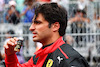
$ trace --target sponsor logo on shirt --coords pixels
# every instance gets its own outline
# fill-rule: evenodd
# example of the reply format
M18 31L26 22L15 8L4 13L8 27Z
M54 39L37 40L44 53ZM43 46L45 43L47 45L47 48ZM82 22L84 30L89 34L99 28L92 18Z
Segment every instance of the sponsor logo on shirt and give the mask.
M51 59L49 59L46 65L46 67L52 67L53 63L53 60Z
M59 55L57 58L59 62L60 65L60 63L63 59L63 57L62 59Z

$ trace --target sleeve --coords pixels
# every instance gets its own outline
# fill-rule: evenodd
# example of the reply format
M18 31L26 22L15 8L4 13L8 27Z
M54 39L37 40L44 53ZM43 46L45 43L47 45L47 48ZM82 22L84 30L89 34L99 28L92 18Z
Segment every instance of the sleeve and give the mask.
M31 67L35 66L33 63L33 57L31 57L31 59L27 62L23 64L20 64L18 61L16 54L14 54L9 56L5 55L6 57L5 56L5 61L6 67Z

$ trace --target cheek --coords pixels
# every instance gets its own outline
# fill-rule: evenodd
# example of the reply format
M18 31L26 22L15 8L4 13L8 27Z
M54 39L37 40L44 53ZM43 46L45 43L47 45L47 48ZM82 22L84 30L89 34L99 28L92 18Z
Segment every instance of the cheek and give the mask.
M39 32L41 32L45 31L45 27L43 27L39 26L39 28L38 26L36 30Z
M41 33L48 31L49 29L48 25L40 25L36 27L36 30L39 32L43 32Z
M46 28L43 28L42 30L42 28L38 31L42 34L46 34L50 33L50 29Z
M43 26L45 27L38 28L38 30L37 31L39 36L42 37L40 36L44 37L45 35L45 37L49 35L50 35L51 31L50 28Z

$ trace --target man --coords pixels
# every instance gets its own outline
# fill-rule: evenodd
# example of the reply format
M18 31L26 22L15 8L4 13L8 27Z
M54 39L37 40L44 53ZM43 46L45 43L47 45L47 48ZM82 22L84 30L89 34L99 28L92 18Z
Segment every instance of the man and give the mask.
M27 63L23 64L19 64L19 63L15 54L14 48L17 43L16 42L18 39L15 37L10 39L4 47L5 47L6 56L5 61L7 67L89 67L87 63L83 57L69 45L65 43L62 37L65 33L65 31L67 24L67 15L65 10L57 5L56 3L47 3L45 4L44 4L38 7L35 11L35 15L33 19L32 24L30 27L30 29L34 35L33 36L33 41L35 42L39 42L43 44L43 47L38 50L35 54Z

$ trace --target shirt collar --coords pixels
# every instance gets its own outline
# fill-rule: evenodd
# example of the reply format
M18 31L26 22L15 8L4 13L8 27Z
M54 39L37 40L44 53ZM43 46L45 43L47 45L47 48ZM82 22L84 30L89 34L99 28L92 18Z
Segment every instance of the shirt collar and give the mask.
M49 46L53 44L53 43L46 45L41 48L44 49L44 48Z

